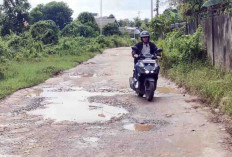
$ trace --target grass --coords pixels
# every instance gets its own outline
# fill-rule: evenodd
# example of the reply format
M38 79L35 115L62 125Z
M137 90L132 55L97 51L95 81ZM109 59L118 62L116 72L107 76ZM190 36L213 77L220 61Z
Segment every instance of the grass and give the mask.
M47 57L43 57L38 59L34 59L18 61L10 61L6 63L2 63L0 64L2 73L2 79L0 76L0 99L20 89L33 86L43 82L54 75L60 72L61 71L68 69L75 66L80 63L89 59L96 55L98 53L94 53L86 52L87 53L83 53L78 56L68 55L67 56L49 55Z
M212 107L219 108L225 113L226 113L231 116L232 116L232 74L230 73L224 72L221 70L211 66L208 65L210 64L200 62L196 62L191 64L187 64L181 63L167 70L166 71L166 76L167 76L176 82L178 85L183 86L189 91L192 93L197 94L206 99L207 103L211 104Z

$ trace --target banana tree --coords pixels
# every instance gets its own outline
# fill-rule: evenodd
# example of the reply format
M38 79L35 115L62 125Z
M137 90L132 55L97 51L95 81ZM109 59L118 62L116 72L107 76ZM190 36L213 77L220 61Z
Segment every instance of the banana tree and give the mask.
M210 7L221 3L223 1L221 0L209 0L203 4L203 7Z

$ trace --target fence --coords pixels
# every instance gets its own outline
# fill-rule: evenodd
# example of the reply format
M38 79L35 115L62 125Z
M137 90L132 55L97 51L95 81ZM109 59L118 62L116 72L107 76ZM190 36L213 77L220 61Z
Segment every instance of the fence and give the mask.
M226 15L216 16L206 19L204 23L205 41L207 49L208 56L211 60L213 65L220 67L221 67L227 71L228 71L232 72L232 14L228 14L230 15Z

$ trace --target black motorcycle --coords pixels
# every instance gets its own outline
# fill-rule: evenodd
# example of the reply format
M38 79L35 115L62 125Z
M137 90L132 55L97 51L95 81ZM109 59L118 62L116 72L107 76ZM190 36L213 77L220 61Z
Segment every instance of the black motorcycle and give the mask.
M131 89L132 89L136 92L139 97L143 97L145 95L147 100L150 101L154 100L153 99L155 90L156 90L159 72L160 71L160 67L157 62L157 56L150 54L148 54L144 55L140 53L137 64L138 66L138 75L137 79L139 79L135 81L135 76L131 77L129 80ZM153 54L156 54L162 52L162 51L163 50L159 49ZM139 50L135 47L132 47L132 50L135 52Z

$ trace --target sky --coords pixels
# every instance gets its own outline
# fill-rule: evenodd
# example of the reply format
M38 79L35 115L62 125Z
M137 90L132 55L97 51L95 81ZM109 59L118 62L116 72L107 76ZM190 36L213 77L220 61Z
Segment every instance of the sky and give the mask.
M138 12L140 12L140 18L144 19L145 18L150 18L151 16L151 10L150 12L151 5L151 1L149 0L102 0L103 4L103 16L108 16L111 14L116 15L114 16L118 19L126 19L124 18L133 19L134 17L138 17ZM54 1L62 1L66 2L69 6L74 11L73 18L77 18L78 14L84 11L99 13L100 11L100 0L56 0ZM45 4L50 2L55 0L53 0L28 0L32 7L33 8L37 6L39 4ZM160 11L162 12L164 9L168 7L166 3L162 3L161 1L160 7L161 7ZM3 0L0 0L1 4Z

